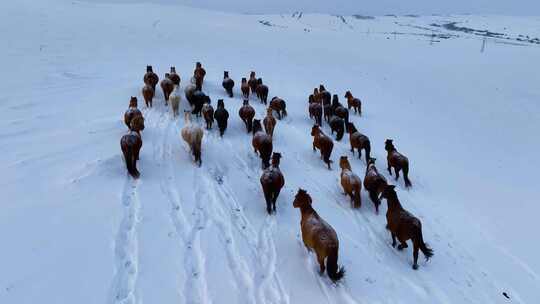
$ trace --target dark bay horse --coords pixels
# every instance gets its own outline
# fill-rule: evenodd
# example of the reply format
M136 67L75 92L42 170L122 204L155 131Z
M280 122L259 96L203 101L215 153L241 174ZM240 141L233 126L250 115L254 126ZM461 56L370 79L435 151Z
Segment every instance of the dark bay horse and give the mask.
M223 88L225 89L229 97L232 98L233 96L234 80L229 77L229 73L228 71L224 71L224 77L222 83Z
M280 163L281 155L280 153L274 152L272 155L272 166L264 170L260 179L261 184L265 198L267 209L268 214L275 213L276 211L276 202L281 190L284 186L285 180L281 172L279 167Z
M383 175L379 173L375 165L375 158L369 158L367 162L366 172L364 180L364 188L368 191L370 199L373 203L375 207L377 214L379 211L379 207L381 203L379 198L379 194L385 189L388 184L386 179Z
M272 153L273 148L272 137L264 132L262 128L261 121L257 119L253 119L253 132L252 145L254 149L255 153L258 153L262 161L262 165L263 169L264 169L270 166L270 160Z
M339 240L335 231L328 223L319 216L312 206L312 198L305 190L299 189L293 202L293 208L300 208L301 216L301 229L303 242L308 251L315 251L320 268L321 275L326 270L329 277L334 283L343 278L345 271L343 267L338 267ZM325 266L326 259L326 268Z
M255 115L255 110L250 104L249 106L249 102L247 99L243 101L243 105L239 110L239 115L242 120L246 126L247 132L248 133L252 132L253 123L253 119Z
M362 104L360 99L354 97L350 91L347 91L345 95L345 99L346 97L349 111L352 107L354 110L356 114L357 112L360 116L362 113L361 108L361 104Z
M227 128L228 121L229 115L228 111L225 108L223 99L219 99L217 103L217 108L214 113L214 118L217 122L220 133L220 136L223 136L224 133Z
M409 169L409 163L408 158L401 154L397 150L393 144L393 140L388 138L385 142L385 149L387 152L387 160L388 166L387 168L390 175L392 175L391 169L393 166L395 173L395 179L398 180L399 178L399 171L403 170L403 174L406 188L412 186L411 182L408 177Z
M144 83L153 87L154 92L159 81L159 79L158 75L153 72L152 66L148 65L146 71L147 71L144 76L143 79Z
M353 123L349 122L347 125L347 130L349 134L350 140L351 151L354 156L354 150L357 149L359 159L361 159L362 154L361 150L365 150L366 156L366 160L370 159L371 144L369 138L365 135L359 132L356 128Z
M422 226L420 220L414 216L402 207L395 191L395 185L390 185L385 187L381 195L381 198L386 199L388 204L388 209L386 214L387 222L387 228L390 230L392 238L392 246L396 247L396 238L399 240L398 251L408 247L407 240L412 240L413 246L413 269L418 269L418 255L419 249L423 253L427 260L433 256L433 250L424 243L422 232Z
M332 139L328 136L324 134L318 125L314 125L312 128L311 135L314 137L313 142L313 151L316 151L316 149L320 149L321 158L327 165L329 170L331 170L331 162L330 158L334 145Z
M256 91L257 95L261 102L262 103L267 104L267 101L269 89L263 82L262 78L259 78L257 81L257 86Z

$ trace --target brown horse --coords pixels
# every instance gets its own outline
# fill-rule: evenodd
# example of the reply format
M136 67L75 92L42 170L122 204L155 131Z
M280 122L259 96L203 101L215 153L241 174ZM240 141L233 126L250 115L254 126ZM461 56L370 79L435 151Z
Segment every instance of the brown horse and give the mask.
M270 166L270 160L272 153L273 148L272 137L264 132L262 129L261 121L256 118L253 122L253 133L252 144L255 153L258 153L262 161L262 168L264 169Z
M322 103L322 97L318 89L319 88L314 88L313 94L312 94L314 102L319 103L323 104Z
M251 94L257 94L257 91L258 81L256 77L256 75L254 71L251 71L250 74L249 81L248 79L248 84L251 90Z
M243 101L243 105L239 110L239 115L242 120L245 124L246 125L247 133L251 133L253 124L253 119L255 115L255 110L250 104L249 106L249 102L247 99Z
M324 134L318 125L314 125L312 128L311 135L314 137L313 142L313 151L316 151L316 148L320 150L321 157L327 165L329 170L331 170L331 162L330 158L333 148L333 143L332 139L328 136Z
M181 135L184 141L188 144L193 155L196 163L198 162L199 168L202 164L201 153L202 139L204 134L203 130L200 126L196 125L191 122L191 112L185 112L184 115L185 121L185 125L181 131Z
M250 91L250 87L248 83L246 78L244 76L241 81L241 89L242 95L244 99L248 99L249 97Z
M308 251L315 251L320 268L320 273L324 274L325 268L330 279L335 283L344 277L345 271L343 267L338 267L337 260L338 262L339 241L335 230L325 221L324 221L312 207L312 198L305 190L299 189L293 202L293 208L300 208L301 216L301 228L303 241ZM325 258L326 260L326 268L325 266Z
M280 119L281 121L282 117L288 116L287 115L286 106L286 102L282 99L278 97L273 97L271 100L270 105L269 107L275 111L276 111L279 120Z
M207 129L211 129L214 121L214 109L211 104L205 102L202 108L202 116L203 116L206 123L206 127Z
M168 103L169 97L172 92L174 89L174 82L169 78L171 74L167 73L166 72L165 77L161 82L160 85L163 91L164 96L165 100L165 104L168 105Z
M379 207L381 203L379 198L379 194L383 191L388 184L386 179L383 175L379 173L375 165L375 158L368 158L366 172L364 180L364 188L369 192L369 196L375 207L377 215L379 211Z
M179 74L178 75L174 66L173 65L170 69L169 78L175 85L179 86L181 81Z
M412 186L411 182L408 177L409 167L409 163L408 158L401 154L397 150L393 144L393 140L388 138L385 142L385 149L387 152L387 160L388 166L387 168L390 175L392 175L391 169L393 166L395 173L395 179L398 180L399 178L399 171L403 170L404 179L406 188Z
M353 209L354 208L361 208L361 199L360 192L361 194L362 181L357 175L352 172L351 166L346 156L340 156L340 168L342 169L341 176L341 184L345 193L350 196Z
M138 133L133 131L129 131L126 135L122 136L120 143L121 148L125 161L128 173L134 178L138 178L140 176L140 172L137 170L136 163L139 157L139 153L142 146L142 141L141 137Z
M433 255L433 250L424 242L422 232L422 226L420 220L414 216L402 207L397 196L394 185L390 185L385 187L380 197L387 200L388 208L386 215L387 221L387 228L390 230L392 238L392 246L396 247L396 237L399 241L398 250L402 250L408 247L407 242L408 240L412 240L413 246L413 255L414 259L412 269L418 269L418 253L420 249L428 261Z
M153 88L151 85L145 84L142 89L142 94L145 101L146 106L148 107L152 107L153 100L154 96L155 93Z
M358 149L358 156L361 160L362 153L362 149L365 150L366 156L366 160L370 160L370 155L371 147L369 138L357 130L353 123L349 122L347 125L347 132L349 133L351 150L354 156L354 149Z
M275 126L277 122L273 115L273 111L271 108L267 108L267 114L265 118L263 120L264 127L267 134L271 136L273 136Z
M129 103L129 107L126 111L124 115L124 121L127 127L130 128L130 125L133 118L137 116L141 116L142 118L142 113L137 107L137 98L132 96Z
M229 76L229 72L228 71L224 71L224 78L222 82L222 85L223 87L226 91L230 98L234 97L233 96L233 92L234 82Z
M143 80L145 84L152 86L152 87L154 90L155 91L157 83L159 82L159 78L158 75L153 72L152 66L148 65L147 67L147 71L144 76Z
M309 114L310 118L315 120L315 123L321 126L322 126L322 106L319 102L315 102L313 95L309 95Z
M257 81L257 87L256 89L257 97L260 99L261 103L267 104L268 93L269 91L268 86L264 85L263 82L262 78L259 78Z
M275 213L276 211L276 202L281 190L284 186L285 182L283 175L280 170L279 166L280 164L281 154L276 152L272 153L272 166L264 170L261 176L260 181L263 191L265 198L267 209L268 214Z
M356 114L357 112L360 116L362 114L361 107L361 100L357 98L354 97L350 91L347 91L345 95L345 99L346 97L349 111L352 107L354 110Z
M197 90L202 90L202 87L206 73L205 69L203 68L201 63L197 61L196 66L196 67L194 71L194 76L193 76Z

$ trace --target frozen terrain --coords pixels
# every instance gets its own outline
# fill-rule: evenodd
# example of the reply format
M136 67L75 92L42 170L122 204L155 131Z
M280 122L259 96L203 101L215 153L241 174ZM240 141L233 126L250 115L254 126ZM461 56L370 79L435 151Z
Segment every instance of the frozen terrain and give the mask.
M540 247L538 235L539 190L540 70L540 17L462 16L339 16L299 13L284 15L238 15L165 4L86 2L55 0L21 0L0 3L1 64L4 69L0 94L1 209L0 216L0 303L126 303L540 303ZM354 171L363 179L366 161L352 157L347 137L336 143L332 157L335 166L329 172L311 148L310 121L307 115L307 95L321 83L342 98L347 89L363 100L363 116L350 116L360 131L370 137L379 170L387 175L383 140L393 138L398 150L410 157L412 189L406 190L401 179L396 190L404 206L422 220L424 237L436 254L427 264L420 254L420 270L411 270L412 250L393 250L385 224L386 202L377 216L366 192L362 193L363 208L353 211L339 184L338 156L348 155ZM183 119L173 119L159 89L152 109L144 108L140 91L146 64L151 64L160 77L174 64L185 86L196 61L202 61L207 71L204 88L214 102L223 97L231 118L223 140L216 129L204 132L202 168L197 168L180 137ZM238 83L254 69L270 87L270 95L285 98L290 116L277 123L273 149L283 154L281 168L287 180L274 216L267 216L259 181L261 166L237 113L241 102ZM314 199L314 209L335 228L340 240L339 264L348 270L344 281L336 286L319 273L315 257L306 251L300 238L300 212L291 205L298 187L306 189ZM142 177L135 182L127 176L118 141L126 131L122 118L130 96L138 96L146 121L139 167ZM235 98L227 98L220 82L226 69L236 81ZM265 109L254 98L250 101L261 118Z

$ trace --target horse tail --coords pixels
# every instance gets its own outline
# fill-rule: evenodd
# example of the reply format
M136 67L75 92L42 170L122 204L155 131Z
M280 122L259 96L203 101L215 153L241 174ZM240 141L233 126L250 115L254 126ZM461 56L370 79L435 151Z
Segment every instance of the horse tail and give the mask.
M330 254L328 255L326 263L327 263L327 273L330 279L334 282L336 282L342 279L345 274L345 270L343 267L339 267L337 263L338 257L338 246L334 246L334 247L330 249Z
M360 192L361 194L360 187L358 187L354 192L354 208L360 208L361 206L361 197Z
M370 158L371 158L370 154L371 150L371 145L369 140L368 140L365 147L366 157L366 163L369 162Z
M247 119L246 123L247 125L247 129L248 133L251 133L253 128L253 119Z
M379 199L376 191L369 191L369 194L370 198L375 206L376 210L377 214L378 212L379 206L381 203Z
M414 241L418 244L420 249L426 258L426 260L429 260L434 254L432 249L425 243L423 239L422 228L420 221L418 221L418 225L415 225L416 228L414 232L415 239Z
M343 128L339 128L339 129L336 136L336 140L340 141L343 138L344 134L344 130Z
M136 162L135 158L133 154L132 147L128 147L125 152L124 150L123 152L124 156L128 173L134 178L139 178L140 174L136 167Z
M286 105L285 101L282 100L281 102L282 112L283 116L287 116Z
M412 184L408 177L409 168L409 164L407 162L403 167L403 172L405 184L406 187L411 187L412 185Z

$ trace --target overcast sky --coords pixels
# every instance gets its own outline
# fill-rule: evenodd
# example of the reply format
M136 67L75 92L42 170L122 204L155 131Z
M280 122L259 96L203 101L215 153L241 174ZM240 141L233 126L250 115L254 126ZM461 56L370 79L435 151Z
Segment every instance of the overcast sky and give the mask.
M347 15L356 14L383 15L388 14L487 14L514 15L540 15L540 0L455 0L451 1L429 0L149 0L164 2L178 2L197 7L247 13L285 13L297 11L326 13Z

